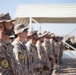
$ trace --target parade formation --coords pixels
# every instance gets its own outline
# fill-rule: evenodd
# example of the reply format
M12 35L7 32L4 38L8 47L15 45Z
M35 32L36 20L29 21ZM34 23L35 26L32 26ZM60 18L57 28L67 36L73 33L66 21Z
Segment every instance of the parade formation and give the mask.
M26 27L25 26L25 25L21 23L16 25L14 24L15 20L12 20L9 13L5 13L7 14L0 14L0 75L52 75L55 68L58 68L59 65L62 64L62 59L63 51L65 47L63 46L65 46L63 42L61 41L63 41L63 37L62 36L58 36L53 33L46 31L40 33L39 34L37 30L30 30L30 28ZM16 36L12 39L10 39L11 34L12 35Z

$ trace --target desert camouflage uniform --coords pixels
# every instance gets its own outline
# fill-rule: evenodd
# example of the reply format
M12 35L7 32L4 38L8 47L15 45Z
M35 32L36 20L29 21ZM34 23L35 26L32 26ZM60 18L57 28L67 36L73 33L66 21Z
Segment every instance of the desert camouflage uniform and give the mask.
M51 51L53 58L52 56L51 67L52 73L54 69L55 60L54 51L55 53L54 45L54 41L52 39L50 42Z
M14 46L13 51L15 55L16 60L17 60L18 65L20 69L21 75L28 75L28 68L27 63L28 65L27 56L27 49L25 45L16 39L15 39L12 44Z
M32 44L28 41L26 44L27 48L28 56L29 63L28 61L29 71L30 75L40 75L39 71L40 67L40 64L38 56L37 50L36 46Z
M45 38L44 41L43 45L46 52L48 56L48 61L49 71L47 75L50 75L51 73L51 59L53 59L53 57L51 49L49 42L51 42L49 40Z
M56 42L54 43L55 47L55 51L56 63L59 64L59 60L60 48L59 42Z
M63 51L65 48L64 43L62 42L60 42L60 51L59 58L59 62L62 63L62 61Z
M18 68L18 64L17 64L12 52L12 44L11 46L9 45L5 45L2 41L1 39L0 42L0 75L20 75Z
M43 69L41 75L46 75L46 71L48 70L47 62L48 56L47 58L47 54L43 46L38 44L36 44L37 49L39 58L40 60L41 65L42 64ZM45 68L46 65L47 68Z

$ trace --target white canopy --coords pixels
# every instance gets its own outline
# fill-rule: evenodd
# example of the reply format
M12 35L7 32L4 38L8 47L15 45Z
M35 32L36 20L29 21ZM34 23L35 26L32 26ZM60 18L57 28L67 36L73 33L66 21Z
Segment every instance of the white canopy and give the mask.
M19 5L16 11L15 15L16 21L17 19L16 23L20 23L18 22L22 23L21 22L25 24L26 24L30 21L29 20L30 17L37 21L37 22L42 23L76 23L76 4L47 4L49 5L41 4L33 4L29 5Z

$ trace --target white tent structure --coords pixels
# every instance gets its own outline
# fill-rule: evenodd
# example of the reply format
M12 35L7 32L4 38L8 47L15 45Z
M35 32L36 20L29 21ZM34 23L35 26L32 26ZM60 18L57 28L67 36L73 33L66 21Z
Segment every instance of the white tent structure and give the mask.
M38 22L39 23L76 23L76 4L47 4L49 5L43 4L32 4L30 5L19 5L17 9L15 14L16 22L16 23L20 23L18 22L22 23L21 22L25 24L28 24L26 23L30 22L30 18L32 20L33 18L33 20Z

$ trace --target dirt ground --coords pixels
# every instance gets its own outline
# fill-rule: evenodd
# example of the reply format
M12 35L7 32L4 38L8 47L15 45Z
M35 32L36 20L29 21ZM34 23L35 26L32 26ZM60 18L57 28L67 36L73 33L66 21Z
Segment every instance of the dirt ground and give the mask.
M59 66L56 70L55 68L55 73L52 75L76 75L76 59L63 59L63 63L60 65Z

